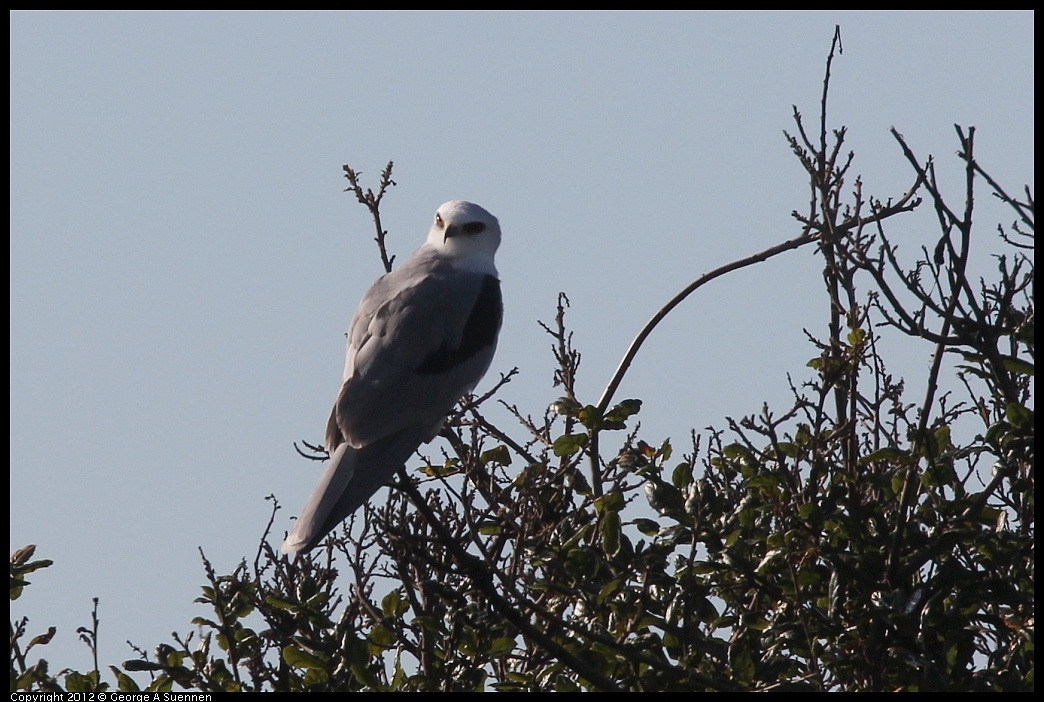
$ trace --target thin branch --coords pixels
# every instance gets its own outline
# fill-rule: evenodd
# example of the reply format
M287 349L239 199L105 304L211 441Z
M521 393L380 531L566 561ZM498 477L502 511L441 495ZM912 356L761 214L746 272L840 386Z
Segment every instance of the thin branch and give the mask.
M841 42L841 36L840 25L835 25L835 32L833 37L830 51L827 58L826 69L823 84L823 89L821 101L821 115L820 148L818 154L821 170L825 181L826 170L823 162L826 152L826 129L828 94L831 66L834 56L835 47L839 54L843 54L843 48Z
M302 439L301 444L307 448L310 453L303 451L295 441L293 445L296 452L301 456L309 460L316 461L326 461L329 457L329 452L320 444L312 444Z
M386 272L391 272L395 256L388 257L385 242L387 234L381 223L380 212L380 204L389 187L397 184L390 178L394 162L390 161L382 172L380 183L376 194L369 188L364 190L359 182L359 177L363 174L347 165L342 166L346 179L350 182L350 187L345 189L354 193L358 201L370 211L376 230L375 242L377 243L383 265Z
M947 212L952 222L961 228L962 238L962 249L955 261L955 270L952 277L951 289L943 318L939 336L945 338L949 335L954 311L966 282L965 272L968 252L973 205L973 173L970 165L972 158L973 132L962 144L969 172L966 182L966 201L964 218L958 220L945 204L932 179L928 179L926 186L936 203L937 210ZM900 551L905 535L906 522L920 483L914 462L907 471L900 501L896 527L886 564L887 580L893 583L900 563ZM926 438L929 416L938 387L938 379L946 346L939 342L933 355L926 386L926 395L922 403L918 425L914 439L914 445L930 448L931 444ZM918 162L901 136L893 128L893 133L901 145L908 161L918 170ZM930 454L927 458L929 465L936 457Z
M784 252L799 248L819 239L818 234L807 231L797 237L750 256L722 266L700 277L680 292L654 315L645 325L634 339L620 363L598 402L597 408L602 412L606 410L635 356L645 340L659 323L678 305L696 290L714 279L731 272L766 260Z

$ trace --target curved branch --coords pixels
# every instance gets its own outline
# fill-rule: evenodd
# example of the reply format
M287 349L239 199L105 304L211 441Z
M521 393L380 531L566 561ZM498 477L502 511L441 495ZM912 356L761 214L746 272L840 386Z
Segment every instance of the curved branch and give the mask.
M644 341L663 318L695 290L714 279L730 272L764 261L781 253L798 248L819 239L819 235L807 230L799 236L746 258L735 261L718 268L702 276L685 288L655 314L646 324L632 342L603 393L597 406L600 412L605 411L634 358Z

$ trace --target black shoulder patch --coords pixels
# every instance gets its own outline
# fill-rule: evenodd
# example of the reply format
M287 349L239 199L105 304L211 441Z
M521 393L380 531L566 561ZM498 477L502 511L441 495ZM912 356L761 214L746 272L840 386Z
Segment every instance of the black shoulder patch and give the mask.
M502 321L503 306L499 279L491 275L485 275L481 289L465 325L459 346L455 348L444 347L426 357L416 370L421 374L437 374L445 372L473 357L478 352L494 344Z

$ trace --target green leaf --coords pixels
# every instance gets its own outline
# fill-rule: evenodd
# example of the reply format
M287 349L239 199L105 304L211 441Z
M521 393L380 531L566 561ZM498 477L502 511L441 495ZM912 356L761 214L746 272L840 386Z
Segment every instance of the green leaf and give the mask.
M137 692L141 690L136 681L118 668L114 666L109 666L111 672L112 672L116 679L118 690L122 692Z
M640 532L647 536L656 536L659 532L660 528L658 522L651 519L643 518L633 519L633 523Z
M381 648L390 648L396 643L397 639L395 633L382 625L378 625L373 628L369 635L369 641Z
M15 551L10 558L10 564L20 566L26 562L35 552L36 548L36 544L30 544Z
M568 481L574 492L580 495L589 495L592 491L588 482L582 473L574 470L569 473L567 477Z
M1004 357L1003 362L1004 368L1010 372L1020 375L1030 376L1034 376L1034 364L1023 360L1011 357Z
M770 563L783 553L783 549L773 549L765 554L754 570L759 574L764 574Z
M975 515L978 521L984 525L995 526L998 524L998 520L1006 515L1005 511L989 506L984 506L979 509L977 516Z
M308 608L316 610L321 610L324 605L329 601L330 595L326 592L319 592L309 597L305 604Z
M927 458L936 458L945 451L951 448L950 439L950 429L948 425L941 425L929 434L923 448L922 455Z
M911 455L907 451L894 447L885 447L860 458L859 465L864 466L874 463L881 462L889 463L906 459Z
M596 601L599 605L603 604L617 592L621 589L625 579L623 578L615 578L607 583L600 591Z
M623 493L618 490L613 490L595 500L595 505L598 510L604 512L619 512L625 505L625 499Z
M39 569L49 567L53 565L53 561L49 559L44 559L35 561L18 566L17 571L21 574L25 574L33 572Z
M46 559L31 562L27 561L35 553L36 545L29 545L18 550L11 556L10 577L10 600L15 600L20 597L25 586L31 583L21 576L52 565L53 561Z
M557 438L553 444L553 451L556 456L561 457L575 454L587 445L589 438L587 434L567 434Z
M418 470L430 477L447 477L458 474L462 472L463 467L458 459L450 459L443 465L438 465L428 464Z
M594 555L589 548L585 547L572 548L567 552L564 564L567 572L573 577L583 580L593 577L597 570L598 566L602 559Z
M778 488L780 480L778 476L768 473L762 473L751 477L747 479L746 484L749 489L759 489L775 493L775 489Z
M681 513L684 508L684 501L680 491L672 485L661 480L651 480L645 483L645 490L650 506L659 513L663 515L671 515Z
M514 650L516 643L514 639L509 637L498 637L493 640L486 652L489 657L496 658L502 657L509 654Z
M674 487L683 490L691 484L693 479L692 470L688 463L679 463L672 472L671 481Z
M635 399L627 399L611 408L605 416L602 428L612 430L625 429L627 419L640 411L642 401Z
M593 432L602 428L602 416L600 411L594 405L586 405L577 413L577 417L581 424L590 431Z
M29 644L30 648L34 646L48 644L52 639L56 633L57 629L53 626L51 626L46 633L38 635L31 640Z
M153 672L162 670L164 668L157 663L150 661L139 659L133 659L122 662L122 667L124 670L132 672Z
M1028 429L1033 427L1034 413L1033 411L1018 403L1008 403L1005 408L1005 415L1009 422L1014 426L1020 429Z
M663 442L660 448L657 452L662 458L663 462L669 460L673 452L673 449L669 439Z
M283 648L283 658L286 663L292 667L308 669L315 668L315 669L324 670L326 666L326 662L318 656L312 654L290 645Z
M749 448L739 443L733 443L724 447L722 450L723 455L730 459L741 460L748 462L753 458Z
M394 617L404 612L409 609L409 604L403 601L400 593L397 589L389 592L382 600L382 612L385 617Z
M483 465L491 464L503 466L507 466L511 464L511 454L505 445L500 445L484 452L480 456L480 460Z
M610 555L615 555L619 552L621 536L621 520L618 512L611 511L604 514L601 521L601 531L606 552Z
M557 414L564 416L575 416L582 406L574 400L564 396L551 403L549 409Z
M173 689L174 679L165 673L158 676L147 686L146 691L149 692L169 692Z
M298 603L285 600L270 596L265 598L265 602L269 605L277 609L290 610L294 609L300 606Z
M96 683L90 676L74 671L68 674L65 678L65 683L66 691L76 693L93 692L96 688Z
M478 524L478 532L483 535L488 536L494 535L502 533L503 529L502 525L498 522L492 521L483 521Z

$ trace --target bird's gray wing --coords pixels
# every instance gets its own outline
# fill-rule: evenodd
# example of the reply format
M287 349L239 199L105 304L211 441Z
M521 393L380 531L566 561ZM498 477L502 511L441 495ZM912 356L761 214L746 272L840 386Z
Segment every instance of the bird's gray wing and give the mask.
M420 444L431 439L460 396L472 390L491 362L502 317L499 281L494 276L456 271L443 261L420 258L379 279L367 292L350 327L346 375L328 423L327 448L332 453L327 467L282 547L283 552L309 550L391 479Z
M343 438L358 448L416 424L427 424L433 432L463 394L470 392L485 373L493 357L502 315L499 281L493 276L456 270L443 260L412 260L379 280L367 293L351 326L346 376L333 409L330 430L335 424Z

